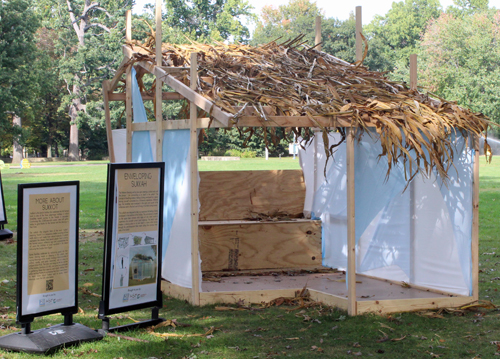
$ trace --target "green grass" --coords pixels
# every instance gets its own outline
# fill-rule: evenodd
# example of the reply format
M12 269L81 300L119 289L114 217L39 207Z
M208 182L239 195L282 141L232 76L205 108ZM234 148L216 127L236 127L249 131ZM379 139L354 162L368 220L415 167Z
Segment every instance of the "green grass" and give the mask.
M183 301L165 298L161 316L191 326L174 328L170 327L158 329L160 333L172 332L178 334L202 334L212 327L217 328L212 337L184 337L164 339L151 335L145 330L137 330L124 334L150 342L144 343L108 337L99 342L86 344L55 353L54 358L72 357L93 358L250 358L350 358L359 353L364 357L399 358L492 358L497 351L500 310L480 310L461 313L444 313L442 319L424 317L415 313L394 314L389 316L366 315L349 318L345 312L331 308L319 306L303 309L288 307L261 308L255 304L253 311L217 311L214 306L193 307ZM92 284L88 290L101 294L103 240L101 231L104 219L105 166L63 168L35 168L21 171L12 169L2 171L9 221L14 218L17 183L80 179L81 183L81 239L79 269L79 286ZM500 211L500 158L494 158L492 164L487 164L481 159L480 174L480 298L500 305L500 241L500 222L498 218ZM15 325L15 260L16 244L0 243L0 281L9 280L0 286L0 336L15 331L3 328ZM272 161L249 159L236 162L199 162L200 170L215 170L268 169ZM97 329L102 325L96 318L99 298L80 292L79 305L83 312L75 316L75 321ZM112 316L111 325L131 323L129 316L137 320L147 319L150 314L146 310ZM53 315L35 319L32 327L36 329L63 322L61 316ZM298 161L274 159L273 163L286 168L298 168ZM4 352L0 351L0 358L27 358L33 355ZM389 340L381 340L386 333Z

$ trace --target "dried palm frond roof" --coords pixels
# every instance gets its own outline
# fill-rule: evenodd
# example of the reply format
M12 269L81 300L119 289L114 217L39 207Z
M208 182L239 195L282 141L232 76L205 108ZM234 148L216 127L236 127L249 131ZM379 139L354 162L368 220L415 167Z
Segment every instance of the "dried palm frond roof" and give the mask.
M349 121L357 140L370 127L374 126L380 137L381 155L387 157L389 169L401 159L409 170L410 178L418 172L430 173L434 167L444 179L452 163L454 151L451 135L458 131L464 134L485 135L489 124L493 124L485 115L473 112L450 101L409 89L405 83L390 81L383 73L367 70L361 63L351 64L301 43L301 37L279 44L273 42L260 46L191 43L182 45L162 44L163 66L176 67L188 67L191 52L198 53L198 81L196 90L226 112L233 114L234 124L249 110L261 117L264 136L276 136L275 128L266 129L270 116L302 116L308 119L308 125L291 129L306 139L312 134L309 127L311 122L322 130L327 156L331 155L338 144L329 145L326 133L330 130L344 131L338 120ZM154 49L150 48L151 43L137 44L150 54L136 54L131 61L148 61L155 64ZM185 71L175 76L186 84L189 84L189 72ZM326 127L317 119L326 117L331 118L330 124ZM256 132L252 129L247 131L252 135Z

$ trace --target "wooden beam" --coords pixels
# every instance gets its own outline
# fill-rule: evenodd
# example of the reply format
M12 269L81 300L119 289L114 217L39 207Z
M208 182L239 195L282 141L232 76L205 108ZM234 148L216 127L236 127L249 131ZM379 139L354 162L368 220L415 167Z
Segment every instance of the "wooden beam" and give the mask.
M347 114L345 118L339 117L330 117L314 116L314 121L305 116L267 116L268 121L264 121L260 116L244 116L238 119L238 123L232 126L239 127L314 127L318 127L318 125L329 128L332 127L351 127L350 117ZM366 122L366 126L371 127L375 127L375 123Z
M191 289L183 287L180 286L167 281L162 279L161 284L161 289L163 293L172 297L183 300L186 300L192 304L191 301Z
M164 101L175 100L180 100L185 98L181 95L175 92L163 92L162 95L162 100ZM126 96L125 92L121 93L109 93L109 101L125 101L126 97ZM143 93L142 96L142 100L145 101L150 101L155 99L155 97Z
M316 47L315 48L319 51L321 51L322 47L320 43L321 43L322 39L321 38L321 16L316 16L315 21L315 43Z
M317 302L321 302L329 306L338 308L347 311L348 307L348 302L345 297L342 297L310 288L308 290L312 300Z
M116 89L118 83L125 72L127 67L126 65L130 60L131 59L124 54L124 57L116 73L113 77L108 87L109 87L109 92L111 96L112 92ZM112 101L111 98L110 101Z
M459 297L424 298L408 299L378 300L363 300L358 302L358 313L369 313L384 314L398 312L419 311L417 310L433 309L458 307L473 303L475 300L471 297L457 296Z
M417 90L417 55L415 54L411 54L410 57L410 89L413 90Z
M108 151L110 162L113 163L115 162L114 148L112 134L112 130L110 114L109 99L109 81L105 80L102 84L103 87L102 92L103 92L104 108L106 126L106 130L108 147Z
M195 89L190 88L172 76L163 69L148 62L144 61L138 61L137 64L156 76L175 91L179 93L190 102L194 102L197 106L208 113L227 127L228 127L234 116L225 112L208 99L195 92ZM130 58L132 57L134 50L129 47L125 46L123 48Z
M127 10L126 13L126 41L129 42L131 41L132 37L132 14L131 10Z
M354 183L355 175L354 166L355 168L354 147L354 143L355 141L352 128L347 128L346 151L346 160L347 182L347 239L348 261L347 275L348 287L348 315L357 315L356 284L356 268L355 217L355 187Z
M195 89L191 89L178 80L172 76L166 73L163 69L156 67L154 70L154 74L165 82L169 86L175 91L182 95L191 102L192 102L200 108L210 114L219 121L226 127L228 127L232 121L233 116L224 112L212 102L204 97L195 92Z
M472 272L472 295L475 301L479 299L479 223L479 151L479 136L471 135L474 136L473 141L474 150L473 177L473 190L472 201L473 211L472 234L471 248Z
M198 209L198 171L197 162L198 158L197 111L198 111L196 103L191 100L190 107L190 167L191 181L190 185L191 189L191 250L192 272L192 301L194 305L200 305L200 288L201 284L199 258L199 245L198 218L199 214ZM191 67L190 72L190 86L194 93L197 86L197 73L198 69L197 60L198 53L191 53L190 60Z
M363 42L361 37L362 29L362 7L358 5L355 9L356 13L355 17L356 21L356 61L361 61L363 56Z
M132 65L129 65L126 72L126 99L125 103L126 111L126 162L132 162L132 115L133 117L132 110Z

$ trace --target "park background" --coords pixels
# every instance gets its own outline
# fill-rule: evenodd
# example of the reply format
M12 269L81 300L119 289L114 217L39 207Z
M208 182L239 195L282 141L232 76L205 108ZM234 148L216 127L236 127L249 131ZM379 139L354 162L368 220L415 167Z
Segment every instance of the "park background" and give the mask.
M143 1L134 6L133 0L103 0L97 3L89 0L9 0L0 2L0 160L17 163L24 157L58 158L65 160L100 160L108 156L101 81L112 78L122 59L121 45L125 42L125 11L134 7L133 24L135 40L143 41L151 31L148 24L154 24L154 6ZM362 29L370 47L364 65L370 69L385 72L391 80L409 81L409 54L418 53L419 83L421 89L487 115L495 122L500 122L500 11L484 0L446 0L443 7L438 0L407 0L384 5L379 9L388 9L385 14L367 16ZM192 40L207 43L223 42L256 45L275 40L279 43L302 34L310 44L314 44L314 23L316 15L322 17L322 50L350 62L355 62L355 21L353 12L338 6L339 15L333 16L331 6L324 9L312 0L281 0L275 4L262 7L262 3L242 0L165 0L162 17L163 42L184 43ZM199 145L201 155L242 155L248 157L263 156L264 140L255 135L247 144L237 129L227 131L208 130L208 140ZM112 128L124 127L124 103L114 102L111 106ZM176 119L183 104L179 101L163 105L163 119ZM288 143L280 142L269 146L270 156L288 153ZM148 116L154 118L152 104L146 104Z

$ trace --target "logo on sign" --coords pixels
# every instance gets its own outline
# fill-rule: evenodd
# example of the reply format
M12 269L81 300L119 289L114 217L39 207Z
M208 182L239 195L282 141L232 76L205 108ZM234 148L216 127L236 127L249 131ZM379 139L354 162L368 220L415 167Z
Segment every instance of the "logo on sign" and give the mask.
M65 332L64 330L59 329L52 331L51 331L48 333L54 336L57 335L64 334Z

